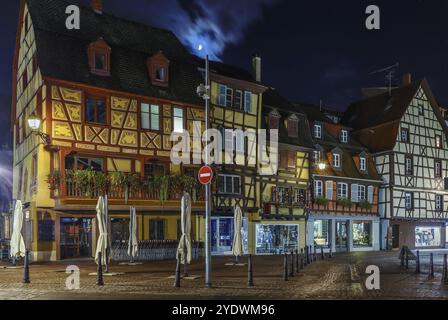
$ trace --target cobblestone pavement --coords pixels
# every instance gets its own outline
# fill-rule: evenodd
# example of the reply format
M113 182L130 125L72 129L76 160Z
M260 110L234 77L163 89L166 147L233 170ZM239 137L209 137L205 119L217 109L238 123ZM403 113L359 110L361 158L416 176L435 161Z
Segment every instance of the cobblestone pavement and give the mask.
M435 252L435 279L428 279L428 260L425 253L421 253L422 259L421 274L415 274L415 262L410 262L408 270L400 266L397 252L335 254L332 259L318 260L286 281L282 280L283 268L283 256L257 256L253 258L255 288L247 288L247 266L226 266L231 257L213 257L213 288L204 288L203 267L202 261L197 261L190 266L190 274L200 276L197 280L181 280L181 288L173 288L173 279L169 277L174 273L175 261L161 261L132 266L114 264L110 265L110 271L124 274L104 277L104 286L100 287L96 286L96 277L88 274L96 271L96 265L90 260L66 261L54 263L44 263L32 264L30 268L31 284L22 284L23 269L0 268L0 299L221 299L377 299L448 299L448 286L441 285L442 257L443 253ZM365 270L368 265L376 265L380 268L381 278L381 289L374 291L366 289L364 284L367 276ZM67 276L64 269L69 265L77 265L80 269L80 290L66 290L65 283Z

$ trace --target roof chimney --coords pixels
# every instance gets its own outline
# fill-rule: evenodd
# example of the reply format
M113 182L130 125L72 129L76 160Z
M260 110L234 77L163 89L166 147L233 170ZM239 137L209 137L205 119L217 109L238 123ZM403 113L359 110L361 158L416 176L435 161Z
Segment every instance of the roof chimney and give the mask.
M402 85L405 86L410 85L412 82L412 75L409 73L407 73L403 75L403 80Z
M103 5L102 0L91 0L91 6L94 12L100 14L102 14L103 10Z
M253 76L256 82L261 82L261 59L260 55L256 54L254 54L252 58L252 68Z

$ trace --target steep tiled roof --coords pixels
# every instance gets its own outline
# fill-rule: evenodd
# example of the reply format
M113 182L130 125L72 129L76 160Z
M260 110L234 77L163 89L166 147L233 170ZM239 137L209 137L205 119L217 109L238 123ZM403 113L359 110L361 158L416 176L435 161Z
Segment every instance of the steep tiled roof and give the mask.
M268 128L268 116L271 111L275 110L280 114L281 118L279 124L279 142L281 143L308 148L314 148L313 142L309 128L309 124L305 114L301 108L295 106L282 96L274 89L270 88L263 95L263 111L262 128ZM290 115L296 115L299 119L299 133L297 138L288 137L288 132L284 122Z
M400 121L420 87L424 90L436 115L445 131L447 133L447 128L437 104L433 96L430 87L425 79L399 88L393 89L390 93L388 92L373 96L350 105L341 122L355 129L354 136L362 143L368 147L371 152L376 153L391 150L395 147Z
M99 14L94 12L90 7L80 6L81 16L80 30L68 30L65 25L65 20L67 16L65 12L67 5L76 4L76 1L54 0L25 0L29 10L35 31L39 66L44 77L59 79L135 94L195 104L203 104L202 100L196 95L196 88L203 80L202 75L197 68L203 66L203 60L190 54L175 35L171 31L153 27L121 18L105 13ZM111 47L111 75L107 77L92 74L88 65L87 48L89 44L101 38ZM170 85L166 88L152 85L149 76L146 63L147 59L160 51L170 60L169 73ZM210 62L212 71L230 77L251 81L251 74L242 69L217 62Z

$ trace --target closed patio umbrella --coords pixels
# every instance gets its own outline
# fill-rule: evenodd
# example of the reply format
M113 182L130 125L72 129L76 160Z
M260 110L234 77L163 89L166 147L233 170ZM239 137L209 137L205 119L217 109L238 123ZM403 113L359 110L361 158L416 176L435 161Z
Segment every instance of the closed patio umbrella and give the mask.
M242 223L242 211L240 207L241 206L236 205L234 209L234 232L232 248L232 253L236 258L237 263L240 255L242 255Z
M178 253L176 256L178 260L180 254L180 261L184 266L184 276L188 276L187 268L187 264L191 263L191 235L190 237L191 229L191 199L190 195L186 192L184 192L181 202L181 226L182 234L179 242L178 249Z
M136 211L135 207L131 207L130 210L129 232L128 250L128 254L131 258L131 262L133 262L134 258L138 256L138 247L137 226L137 218Z
M20 257L25 257L26 246L22 234L23 219L24 219L23 215L23 211L22 202L17 199L14 211L13 230L10 242L10 255L15 263L15 258Z
M98 254L101 253L102 260L100 263L107 266L109 258L106 251L110 248L110 243L107 224L107 220L105 208L106 207L105 198L101 195L98 200L97 207L96 205L97 217L96 215L98 225L99 235L97 242L96 252L95 257L95 261L97 264L99 263L98 258Z

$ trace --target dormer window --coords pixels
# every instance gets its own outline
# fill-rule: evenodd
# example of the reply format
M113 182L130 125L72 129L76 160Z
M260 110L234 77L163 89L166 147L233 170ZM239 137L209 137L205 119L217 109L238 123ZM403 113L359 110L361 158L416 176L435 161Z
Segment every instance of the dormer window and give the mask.
M336 168L340 168L341 166L341 155L338 153L333 153L333 167Z
M150 80L153 85L167 87L169 84L169 66L170 62L162 52L158 52L158 53L147 59L147 66Z
M361 156L360 159L359 167L360 171L366 171L367 169L367 159L365 157Z
M90 44L88 48L88 56L91 73L102 76L110 76L110 57L111 49L104 40L101 38L96 41Z
M318 150L314 150L313 153L313 160L315 164L316 164L320 163L321 159L321 152Z
M348 141L348 131L344 129L342 131L341 129L340 140L343 143L347 143Z
M273 112L269 113L268 120L269 118L269 129L279 129L279 125L280 115L275 111L271 111Z
M291 137L298 137L298 124L299 122L297 117L295 116L291 116L287 121L288 136Z
M314 137L314 138L321 139L322 137L322 126L319 124L315 124L314 127L313 131Z

